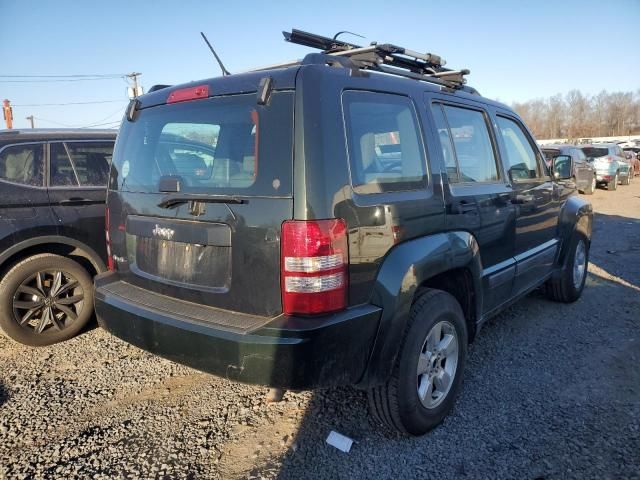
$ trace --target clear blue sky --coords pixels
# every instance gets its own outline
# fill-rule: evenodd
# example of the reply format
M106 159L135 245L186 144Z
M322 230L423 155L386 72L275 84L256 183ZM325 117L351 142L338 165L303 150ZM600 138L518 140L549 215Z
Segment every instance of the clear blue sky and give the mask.
M0 75L58 75L142 72L141 81L145 89L156 83L180 83L219 75L216 65L198 33L202 30L207 34L231 72L303 56L309 49L284 43L280 32L294 27L330 36L343 29L366 35L366 42L373 40L441 54L452 68L470 68L469 82L484 95L508 103L553 95L575 89L592 94L604 89L611 91L634 91L640 88L640 0L498 1L413 1L319 2L285 1L274 2L182 0L178 1L36 1L0 0ZM125 81L121 79L76 82L16 83L0 77L0 99L9 98L14 105L14 127L27 127L26 115L36 116L36 127L81 126L118 121L127 102ZM46 106L18 106L32 104L104 101L114 102L90 105Z

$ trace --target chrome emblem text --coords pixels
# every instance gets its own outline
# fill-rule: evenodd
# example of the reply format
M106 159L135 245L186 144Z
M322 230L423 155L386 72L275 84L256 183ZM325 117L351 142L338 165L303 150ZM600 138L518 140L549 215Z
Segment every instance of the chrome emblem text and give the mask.
M156 224L154 229L152 230L152 234L155 236L170 240L172 239L175 233L173 229L162 227Z

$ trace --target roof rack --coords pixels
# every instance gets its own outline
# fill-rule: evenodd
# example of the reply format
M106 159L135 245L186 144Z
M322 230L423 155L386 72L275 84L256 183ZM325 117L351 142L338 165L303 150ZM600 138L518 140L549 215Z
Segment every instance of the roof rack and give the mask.
M466 82L464 76L470 73L468 69L456 70L444 68L446 62L438 55L430 53L422 53L390 44L379 44L374 42L365 48L357 45L339 40L335 37L331 38L295 29L290 32L283 32L285 40L289 42L322 50L322 54L309 54L303 59L260 68L255 70L265 70L303 64L318 63L328 63L338 66L343 66L361 70L371 70L425 81L453 89L462 89L471 93L477 93L473 88L463 86Z

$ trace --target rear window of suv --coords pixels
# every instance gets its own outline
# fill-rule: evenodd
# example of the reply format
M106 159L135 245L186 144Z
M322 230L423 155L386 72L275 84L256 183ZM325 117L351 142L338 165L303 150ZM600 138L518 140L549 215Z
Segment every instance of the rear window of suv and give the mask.
M608 148L594 147L583 147L582 150L586 156L592 158L596 158L608 155L610 153L609 152Z
M179 177L180 192L270 196L291 195L293 124L293 92L276 92L272 96L268 106L257 106L255 94L237 95L176 103L143 109L133 122L124 121L115 152L109 188L135 192L158 193L160 180L166 177Z

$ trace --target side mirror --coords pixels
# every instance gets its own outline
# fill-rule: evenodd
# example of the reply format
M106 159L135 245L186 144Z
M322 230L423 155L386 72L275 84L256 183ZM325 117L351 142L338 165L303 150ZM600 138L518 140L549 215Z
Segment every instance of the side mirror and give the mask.
M564 180L568 179L572 177L572 164L571 157L567 155L559 155L553 159L553 170L554 178L558 180Z

